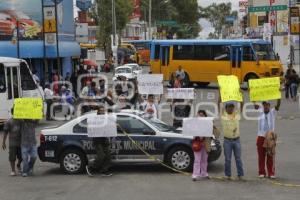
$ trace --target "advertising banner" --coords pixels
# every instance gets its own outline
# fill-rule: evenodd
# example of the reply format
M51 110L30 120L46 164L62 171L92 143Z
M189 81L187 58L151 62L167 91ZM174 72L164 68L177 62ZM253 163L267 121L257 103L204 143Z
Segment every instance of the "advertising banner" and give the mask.
M290 33L293 34L299 34L300 30L300 12L299 7L291 7L290 10L290 24L291 22L290 29Z
M44 32L47 33L55 33L57 31L56 26L55 8L55 6L48 6L43 8L44 12Z
M0 0L0 40L12 40L17 36L17 32L19 32L18 39L21 40L33 40L42 39L42 0Z

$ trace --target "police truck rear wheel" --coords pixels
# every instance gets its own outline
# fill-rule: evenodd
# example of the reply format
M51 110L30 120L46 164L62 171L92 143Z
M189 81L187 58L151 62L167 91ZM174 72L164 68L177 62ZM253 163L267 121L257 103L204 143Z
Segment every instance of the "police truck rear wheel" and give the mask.
M63 171L68 174L77 174L83 172L84 169L86 164L86 158L84 154L80 151L76 149L66 149L61 156L60 161L60 166Z
M167 160L166 160L169 166L171 166L171 167L181 171L190 171L192 170L193 162L194 158L192 150L186 147L182 146L183 147L175 147L170 150L167 156Z

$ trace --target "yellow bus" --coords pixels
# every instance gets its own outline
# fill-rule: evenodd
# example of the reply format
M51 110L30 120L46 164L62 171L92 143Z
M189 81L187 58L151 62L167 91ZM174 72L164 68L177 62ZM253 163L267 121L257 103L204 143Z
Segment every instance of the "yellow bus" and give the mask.
M236 75L241 83L246 82L250 79L265 77L274 77L283 76L283 67L273 50L271 43L263 40L155 40L151 42L151 54L150 56L151 70L153 74L164 74L164 80L170 80L171 74L177 70L180 65L184 71L185 71L191 84L196 83L202 85L207 85L212 82L217 82L217 75Z
M121 48L125 48L129 50L133 53L134 56L134 60L137 64L141 65L142 64L142 60L140 55L138 51L136 49L134 45L129 43L122 43L120 46Z

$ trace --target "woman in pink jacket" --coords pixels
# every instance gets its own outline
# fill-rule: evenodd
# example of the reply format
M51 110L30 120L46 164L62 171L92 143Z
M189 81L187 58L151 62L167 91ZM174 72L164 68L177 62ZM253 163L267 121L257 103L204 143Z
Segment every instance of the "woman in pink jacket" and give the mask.
M200 178L205 178L209 179L209 176L207 171L208 161L208 155L211 150L211 139L213 138L207 137L195 137L193 140L192 144L192 148L194 152L194 164L193 169L192 180L195 181L202 179ZM205 110L199 110L198 113L198 117L207 117L207 114ZM218 131L216 127L213 128L213 133L216 138L220 137L220 132Z

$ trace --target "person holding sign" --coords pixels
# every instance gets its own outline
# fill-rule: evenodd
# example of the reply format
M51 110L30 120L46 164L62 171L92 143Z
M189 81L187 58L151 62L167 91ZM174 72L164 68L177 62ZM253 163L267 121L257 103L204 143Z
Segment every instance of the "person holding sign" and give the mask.
M154 97L154 95L148 95L148 99L146 104L145 105L145 110L144 108L145 116L145 117L150 118L158 118L158 114L157 107L155 104Z
M15 167L16 169L16 160L18 160L17 164L17 168L20 173L21 171L21 164L22 160L21 149L21 121L16 119L10 118L4 125L4 135L3 139L2 148L4 150L6 150L6 140L8 135L9 137L9 160L11 167L11 176L16 176L17 174ZM11 114L13 115L13 107L11 110Z
M232 153L234 153L236 164L238 178L239 180L243 180L244 173L243 166L241 151L240 134L240 111L235 108L235 103L232 101L228 101L230 102L225 102L225 110L221 109L221 122L223 130L224 138L224 144L223 144L225 160L225 175L228 180L231 180L231 165ZM218 103L219 107L221 103L221 96L219 99L219 105ZM241 102L241 111L243 106Z
M105 137L94 137L92 138L96 153L96 160L95 158L93 169L101 169L102 176L110 177L112 174L109 169L110 169L111 160L110 149L110 142L109 138ZM106 113L106 111L104 107L103 106L99 106L98 108L97 115L105 115ZM88 165L87 164L86 169L87 173L89 176L93 176L92 171Z
M192 142L192 148L194 152L194 161L192 179L194 181L200 180L200 178L208 178L209 180L209 176L207 172L208 159L208 155L211 150L211 138L209 137L195 137ZM205 110L199 110L198 113L198 117L207 117L207 114ZM218 138L220 134L214 125L213 130L213 135L217 138Z
M26 119L22 120L20 121L22 121L21 130L21 147L23 163L23 168L22 177L26 177L33 174L33 170L35 162L37 158L37 142L35 132L36 125L38 124L38 120Z
M277 178L275 176L275 153L276 139L277 137L275 133L274 134L275 128L275 123L277 111L279 111L281 101L279 98L277 101L277 105L273 108L271 110L270 103L271 102L265 101L262 104L264 109L260 109L260 113L258 121L257 144L258 159L259 171L258 173L260 178L264 178L266 176L265 165L267 166L268 176L269 178L273 179ZM270 135L271 137L271 141L270 141L272 146L268 145L268 139ZM255 104L255 109L259 109L259 106ZM265 162L266 160L267 158L267 162Z

